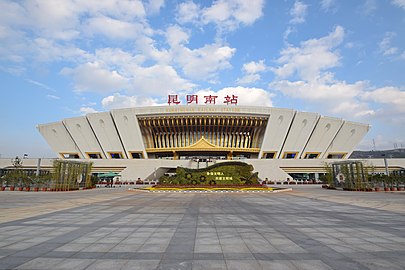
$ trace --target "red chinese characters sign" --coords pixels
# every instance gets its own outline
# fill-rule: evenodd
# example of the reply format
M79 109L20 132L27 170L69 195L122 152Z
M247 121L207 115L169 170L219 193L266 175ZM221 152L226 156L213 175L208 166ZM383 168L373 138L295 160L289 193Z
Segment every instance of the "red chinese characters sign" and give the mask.
M237 105L238 101L238 96L231 94L233 95L228 95L224 97L223 102L227 105ZM206 95L208 96L203 96L203 103L206 104L217 104L218 100L219 97L215 95ZM186 104L199 104L199 102L198 95L186 95ZM173 104L176 105L180 104L181 102L178 95L168 95L168 104L171 105Z

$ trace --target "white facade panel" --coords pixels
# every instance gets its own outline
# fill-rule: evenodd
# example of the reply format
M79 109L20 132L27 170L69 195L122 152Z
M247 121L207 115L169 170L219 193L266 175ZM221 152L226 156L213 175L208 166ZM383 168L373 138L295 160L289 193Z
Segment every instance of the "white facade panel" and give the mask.
M363 138L370 129L369 125L351 122L346 121L328 148L327 152L326 152L324 157L327 158L329 154L344 154L343 158L347 158L352 152L354 148Z
M123 158L127 158L127 155L123 148L114 123L109 112L103 112L101 113L92 113L87 115L87 119L88 119L93 130L97 137L99 143L107 156L107 158L111 158L111 153L119 153Z
M130 158L132 152L141 152L144 158L147 158L147 153L146 153L141 132L136 115L135 109L128 108L130 109L124 109L112 110L111 113L114 119L118 132L120 136L125 149Z
M259 154L260 157L267 153L274 152L275 154L275 158L279 157L281 150L283 144L287 133L290 126L295 113L295 110L285 109L280 109L272 108L270 114L265 133L262 144L261 150Z
M97 140L95 135L86 117L82 116L84 117L80 117L65 119L63 121L66 127L74 140L83 153L88 159L90 154L99 154L101 158L106 158L105 154Z
M286 140L280 156L281 158L283 155L283 153L297 153L296 157L300 157L308 140L318 120L319 115L315 113L301 112L297 112L294 118L289 132L288 132Z
M317 123L313 132L303 152L302 158L308 153L319 153L319 158L323 157L328 147L331 143L334 138L341 127L343 123L342 119L327 117L322 116Z
M42 136L43 136L54 152L58 153L62 157L63 154L77 154L80 158L84 158L84 157L80 150L74 142L70 135L65 127L62 122L57 122L53 123L46 124L38 125L37 128Z

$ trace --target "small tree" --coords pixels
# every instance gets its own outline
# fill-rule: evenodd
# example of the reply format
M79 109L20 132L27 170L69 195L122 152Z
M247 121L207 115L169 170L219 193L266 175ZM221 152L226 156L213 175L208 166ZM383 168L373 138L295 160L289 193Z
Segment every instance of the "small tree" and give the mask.
M324 177L327 183L330 187L335 187L335 181L333 179L333 174L332 167L329 163L325 162L324 162L323 166L324 170L326 173Z

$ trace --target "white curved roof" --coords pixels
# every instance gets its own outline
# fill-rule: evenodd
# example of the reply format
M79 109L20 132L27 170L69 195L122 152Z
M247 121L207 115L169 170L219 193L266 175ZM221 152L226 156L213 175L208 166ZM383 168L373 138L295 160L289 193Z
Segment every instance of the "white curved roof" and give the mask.
M323 116L316 113L300 112L290 109L286 109L267 107L223 105L177 105L175 106L156 106L116 109L109 112L90 113L85 116L70 118L57 122L37 125L38 130L54 151L60 155L73 154L81 158L88 158L90 153L99 153L102 158L111 158L111 153L118 152L122 153L122 158L131 158L131 152L142 153L144 157L148 157L146 151L138 121L139 117L187 115L258 116L267 117L267 123L258 158L265 157L267 153L274 153L274 158L283 158L294 152L294 158L304 158L311 154L315 155L319 158L326 158L331 155L338 155L343 158L347 158L356 146L369 130L370 126L365 124L349 122L342 119Z

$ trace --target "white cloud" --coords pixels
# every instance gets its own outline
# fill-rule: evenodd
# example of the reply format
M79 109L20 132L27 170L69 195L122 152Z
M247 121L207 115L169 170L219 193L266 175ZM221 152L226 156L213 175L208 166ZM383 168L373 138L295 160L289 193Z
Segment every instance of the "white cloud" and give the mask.
M332 9L336 4L336 0L322 0L320 4L321 4L321 9L325 11L328 11Z
M49 95L47 95L45 96L49 99L58 100L62 99L58 96L52 95L47 94Z
M255 106L269 106L269 107L273 106L272 99L274 95L260 88L250 88L239 86L235 87L228 87L215 91L209 89L197 91L196 93L199 97L199 103L204 105L205 99L202 97L209 95L214 95L218 97L216 104L224 104L225 98L226 96L230 96L234 95L238 97L238 105Z
M116 71L111 71L104 67L100 63L96 62L88 62L73 69L71 68L64 68L60 73L64 75L68 75L72 76L75 83L75 90L79 92L89 92L108 93L119 90L124 89L128 87L128 80L122 76Z
M366 15L372 15L377 9L377 4L376 0L365 0L364 4L361 6L360 11Z
M184 79L179 76L174 68L170 66L166 65L155 65L150 67L140 67L136 68L133 72L133 78L131 82L133 86L131 90L127 91L130 93L134 93L139 91L144 93L148 93L151 95L159 95L166 94L172 91L183 90L191 91L196 85Z
M237 49L215 44L209 44L197 49L190 49L186 47L182 46L177 46L172 49L173 53L174 61L180 65L185 75L191 78L196 79L201 79L214 78L218 71L229 68L231 67L230 60L235 53Z
M344 31L342 27L338 26L335 30L328 35L324 37L301 42L300 47L294 47L290 46L280 52L281 56L277 61L281 66L272 69L278 77L274 81L269 84L270 88L280 92L284 95L293 98L306 101L308 105L314 105L318 111L322 111L350 119L370 120L372 115L373 119L378 118L385 122L390 122L398 124L405 123L405 117L403 116L405 111L405 92L398 88L394 87L389 87L375 88L369 85L369 82L363 81L359 81L352 83L348 83L335 79L335 74L329 70L338 66L340 57L337 50L338 46L342 43L344 36ZM386 52L391 48L390 43L390 39L395 35L388 33L383 41L380 45L382 51Z
M387 32L386 31L385 36L383 39L379 44L380 51L382 52L384 56L388 56L396 54L398 52L398 48L391 45L392 40L396 35L396 33L392 32Z
M307 12L308 6L302 2L298 1L296 1L290 11L290 16L291 14L292 18L290 21L291 24L300 24L305 22L305 18L307 14Z
M363 119L375 114L375 112L361 97L364 92L369 88L368 83L364 81L358 81L354 83L347 83L343 81L336 80L333 73L328 70L340 65L340 58L337 48L342 42L345 35L344 30L341 26L337 26L334 30L326 36L318 39L313 39L301 42L299 47L290 46L280 52L281 56L277 61L281 66L272 69L277 76L276 80L269 84L269 87L282 93L286 96L306 101L316 106L318 110L350 118L356 118Z
M282 65L272 70L280 78L286 78L296 74L301 78L305 80L312 81L321 78L321 72L327 69L338 66L340 57L337 51L333 51L333 49L342 43L345 35L344 30L341 26L337 26L334 31L327 36L317 39L313 39L302 42L300 47L293 47L291 46L286 48L281 51L281 57L276 61Z
M162 7L164 7L165 1L166 0L149 0L147 3L146 7L148 11L148 13L153 14L155 14L159 12Z
M216 24L220 31L230 31L235 29L241 25L250 25L252 24L263 15L263 8L265 4L263 0L253 0L249 1L241 0L215 0L211 6L203 8L191 1L183 3L178 6L177 22L182 23L209 24L212 23Z
M339 115L351 118L361 118L367 116L373 115L376 113L371 109L370 109L367 103L362 101L360 98L368 85L366 82L360 81L353 84L348 84L342 81L334 81L327 83L320 81L315 82L297 81L292 82L287 80L271 82L269 87L278 91L289 97L295 98L308 101L313 104L317 104L318 109Z
M242 70L243 68L243 71L249 74L252 74L262 72L266 70L267 68L264 62L264 60L261 60L257 62L253 61L249 62L244 64Z
M190 34L185 31L180 27L176 25L174 26L172 26L168 27L165 34L167 42L171 47L175 47L183 44L187 44L189 39Z
M237 82L241 84L248 84L253 83L260 80L261 78L260 74L257 74L263 72L267 70L267 66L265 65L264 60L261 60L257 62L252 61L244 64L242 68L242 71L246 74L241 78L237 78Z
M236 81L237 83L242 84L250 84L259 81L261 78L260 74L248 74L242 77L243 78L238 78Z
M405 10L405 0L392 0L391 3L397 6L398 7L399 7Z
M81 115L85 115L90 113L94 113L99 112L93 108L89 107L81 107L80 110L79 109Z
M108 96L104 98L103 98L101 103L102 103L103 108L107 109L107 110L123 108L127 108L140 106L144 106L159 105L157 101L154 99L149 97L135 96L131 96L121 95L120 93L116 93L113 95Z
M176 20L180 23L197 23L201 12L199 5L195 3L192 1L188 1L186 2L180 3L177 7L177 11Z
M162 64L162 63L166 64L170 62L172 60L172 56L167 50L163 49L159 50L160 49L156 48L156 44L155 40L148 36L144 35L145 36L138 37L135 42L137 47L140 51L142 55L149 59L159 63Z
M384 87L376 89L375 90L366 92L362 94L362 98L365 100L369 100L378 103L385 104L391 107L395 107L395 108L398 112L405 113L405 91L401 91L399 88L395 87L391 87L387 86L388 87Z
M119 20L104 16L100 16L98 17L94 17L87 20L84 28L90 35L97 34L101 34L111 39L133 39L139 36L144 29L144 25L137 23L132 23Z
M37 86L41 87L41 88L55 92L55 90L45 84L31 79L27 79L26 81Z

